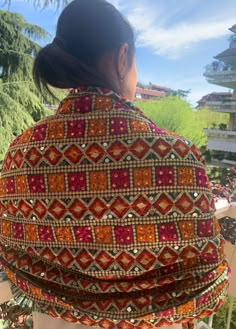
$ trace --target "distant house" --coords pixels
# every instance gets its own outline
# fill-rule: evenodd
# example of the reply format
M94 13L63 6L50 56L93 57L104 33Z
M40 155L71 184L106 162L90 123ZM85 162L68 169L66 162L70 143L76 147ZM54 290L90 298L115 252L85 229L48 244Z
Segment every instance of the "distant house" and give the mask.
M150 84L149 86L145 86L138 82L136 90L135 100L148 100L163 97L170 94L172 90L170 88L161 86L155 85Z
M230 92L213 92L211 93L206 95L201 98L197 103L197 108L212 105L208 103L210 102L212 102L225 101L230 100L232 97L232 93Z

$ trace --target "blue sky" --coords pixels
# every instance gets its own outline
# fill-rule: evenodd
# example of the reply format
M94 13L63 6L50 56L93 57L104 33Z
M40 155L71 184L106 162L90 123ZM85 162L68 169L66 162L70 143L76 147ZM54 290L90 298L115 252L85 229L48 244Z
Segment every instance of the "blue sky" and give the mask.
M137 32L137 62L139 81L146 83L151 82L169 87L173 89L182 89L186 90L191 89L191 93L188 100L193 104L205 94L215 91L227 91L227 89L208 84L203 75L205 66L213 61L213 57L228 47L228 38L232 33L227 29L236 23L236 0L190 0L110 0L113 4L127 16ZM42 11L36 9L29 3L25 0L12 0L10 10L23 14L26 19L32 23L37 24L43 27L54 36L55 32L56 24L59 13L55 8L49 8ZM0 5L4 3L4 0L0 0Z

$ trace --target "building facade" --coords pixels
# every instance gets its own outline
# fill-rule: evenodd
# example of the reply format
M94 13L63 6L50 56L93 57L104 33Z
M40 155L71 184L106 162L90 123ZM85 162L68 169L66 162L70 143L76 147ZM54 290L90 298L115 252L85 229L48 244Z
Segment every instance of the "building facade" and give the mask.
M228 89L232 89L232 92L222 93L212 93L210 98L208 94L204 100L205 104L213 111L227 113L229 114L229 121L226 129L206 129L208 136L208 149L218 151L222 151L232 153L236 155L236 24L229 29L233 33L229 40L229 48L216 56L215 55L215 60L212 64L208 65L204 75L209 83L222 86Z
M155 85L150 83L148 86L143 84L139 82L137 84L136 91L135 100L140 101L145 101L149 100L163 97L169 95L172 91L170 88L162 86Z

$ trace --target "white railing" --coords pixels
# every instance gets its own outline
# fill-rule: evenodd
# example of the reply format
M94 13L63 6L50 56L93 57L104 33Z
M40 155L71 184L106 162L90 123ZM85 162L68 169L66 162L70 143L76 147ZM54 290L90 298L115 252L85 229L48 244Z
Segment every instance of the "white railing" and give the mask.
M223 82L236 82L236 70L221 71L213 70L209 70L204 73L204 76L207 78L208 82L212 82L216 81Z
M219 112L236 113L236 99L227 99L227 100L209 101L206 102L206 104L210 109L210 110Z

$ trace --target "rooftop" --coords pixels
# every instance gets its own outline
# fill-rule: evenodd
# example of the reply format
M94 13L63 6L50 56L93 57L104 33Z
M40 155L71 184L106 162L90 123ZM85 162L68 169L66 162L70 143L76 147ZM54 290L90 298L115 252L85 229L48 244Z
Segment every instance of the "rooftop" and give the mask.
M165 93L163 92L158 91L154 90L145 89L137 87L136 89L136 93L141 93L139 94L150 96L157 97L161 97L165 96Z

